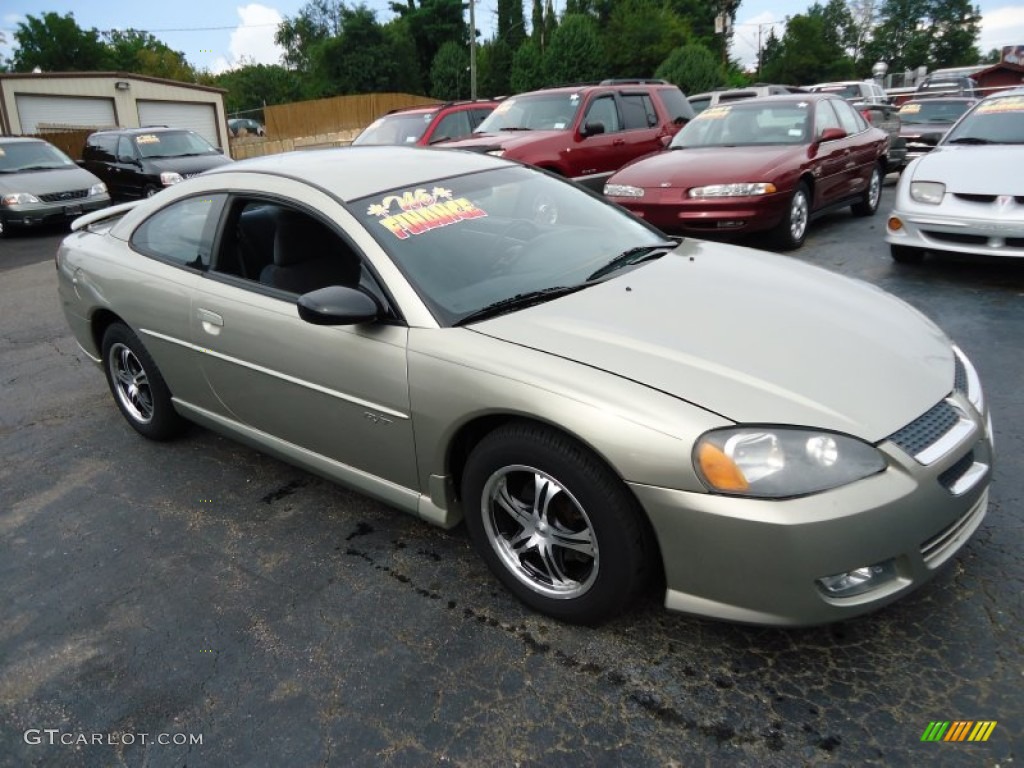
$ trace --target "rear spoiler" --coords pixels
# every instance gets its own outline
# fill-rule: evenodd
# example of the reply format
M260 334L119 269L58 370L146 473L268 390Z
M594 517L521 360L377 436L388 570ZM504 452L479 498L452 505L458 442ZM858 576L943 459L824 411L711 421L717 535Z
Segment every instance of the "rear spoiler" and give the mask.
M138 205L143 200L136 200L107 207L79 217L74 220L71 225L71 231L77 231L86 227L96 222L122 215L128 212Z

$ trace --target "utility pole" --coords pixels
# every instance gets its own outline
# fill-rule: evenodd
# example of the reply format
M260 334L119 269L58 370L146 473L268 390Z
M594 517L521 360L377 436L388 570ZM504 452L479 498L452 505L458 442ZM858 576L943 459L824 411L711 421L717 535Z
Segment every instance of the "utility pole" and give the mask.
M469 0L470 28L471 39L470 42L470 94L471 100L477 99L477 81L476 58L476 40L475 17L475 0Z

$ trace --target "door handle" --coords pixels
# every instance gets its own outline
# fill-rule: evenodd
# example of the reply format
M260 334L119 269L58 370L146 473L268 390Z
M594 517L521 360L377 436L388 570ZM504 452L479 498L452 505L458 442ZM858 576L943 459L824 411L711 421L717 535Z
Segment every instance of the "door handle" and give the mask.
M612 141L613 146L621 146L626 144L624 143L626 143L624 139L616 139Z
M197 318L201 321L204 331L213 335L219 334L220 330L224 325L223 317L219 314L203 308L197 308Z

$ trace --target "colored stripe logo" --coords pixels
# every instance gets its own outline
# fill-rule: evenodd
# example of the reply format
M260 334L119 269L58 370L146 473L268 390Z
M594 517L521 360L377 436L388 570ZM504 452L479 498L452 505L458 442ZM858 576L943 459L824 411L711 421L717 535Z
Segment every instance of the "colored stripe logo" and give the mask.
M969 741L974 742L983 742L988 740L998 721L932 721L925 729L920 740L924 742L936 742L940 741L957 742Z

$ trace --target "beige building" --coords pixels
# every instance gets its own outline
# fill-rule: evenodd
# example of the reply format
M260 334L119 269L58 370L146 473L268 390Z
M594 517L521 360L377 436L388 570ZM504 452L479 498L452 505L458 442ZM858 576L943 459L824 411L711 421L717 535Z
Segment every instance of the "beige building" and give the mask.
M192 129L227 152L228 136L223 100L223 89L145 76L114 72L71 72L67 73L36 73L0 74L0 135L27 135L63 128L89 128L163 126Z

